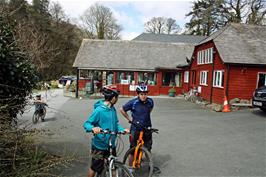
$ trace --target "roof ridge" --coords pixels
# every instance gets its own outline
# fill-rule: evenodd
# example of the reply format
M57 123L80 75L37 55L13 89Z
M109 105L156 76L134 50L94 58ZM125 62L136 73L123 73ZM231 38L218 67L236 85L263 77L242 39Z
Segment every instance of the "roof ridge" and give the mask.
M220 29L217 31L216 31L209 36L207 38L203 39L196 44L195 46L201 45L202 43L206 43L207 42L215 39L221 35L225 30L231 26L231 23L228 24L224 26Z
M117 43L132 43L147 44L153 44L157 45L155 44L162 45L168 45L183 46L194 46L194 44L188 43L175 43L167 42L169 43L154 41L146 41L130 40L104 40L94 39L90 39L84 38L82 42L82 43L86 43L87 41L98 42L102 42Z

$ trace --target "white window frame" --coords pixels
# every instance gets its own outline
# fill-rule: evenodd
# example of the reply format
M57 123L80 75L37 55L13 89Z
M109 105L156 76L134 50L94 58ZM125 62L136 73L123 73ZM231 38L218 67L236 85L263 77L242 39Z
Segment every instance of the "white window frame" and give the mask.
M208 75L208 71L200 71L200 85L208 86L207 85Z
M223 77L224 75L224 70L216 70L214 71L213 80L213 87L222 88L224 88L224 86L222 86L224 82L225 81L221 79L225 78Z
M210 55L210 57L209 60L210 58L209 63L213 63L213 47L209 49Z
M257 74L257 84L256 84L256 88L258 88L258 84L259 84L259 76L260 74L265 74L266 75L266 72L258 72L258 74ZM265 77L265 84L266 84L266 77ZM266 86L266 85L265 86Z
M184 74L184 83L188 83L189 81L189 71L185 71Z
M209 64L213 63L213 47L209 48L204 50L198 51L197 56L197 64L201 65L202 64Z

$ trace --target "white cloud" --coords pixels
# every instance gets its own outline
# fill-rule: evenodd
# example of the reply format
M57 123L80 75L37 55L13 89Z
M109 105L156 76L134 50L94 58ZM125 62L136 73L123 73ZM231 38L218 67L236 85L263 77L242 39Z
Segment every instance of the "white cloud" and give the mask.
M185 13L186 15L189 11L192 5L192 0L188 1L168 2L167 1L163 2L154 2L152 3L150 2L134 3L135 8L142 14L142 18L141 19L143 23L143 24L149 20L153 17L157 17L162 16L172 18L176 20L179 25L183 25L184 23L188 21L189 20L185 18Z
M134 28L134 27L139 25L134 18L133 18L124 12L117 11L112 8L111 8L115 18L116 19L118 20L118 24L122 25L125 29L125 24L127 28Z
M123 30L125 38L129 38L126 36L134 36L134 34L141 33L144 29L144 23L151 19L153 17L160 17L158 16L170 17L176 20L178 24L182 27L189 19L185 19L185 14L187 14L191 8L193 0L169 0L165 1L155 0L144 0L146 1L138 0L115 0L117 1L107 0L102 1L96 0L49 0L52 2L59 2L63 8L66 14L71 20L72 22L76 23L80 23L80 17L90 6L96 2L110 8L114 14L115 18L118 20L118 24L122 25L124 30ZM30 2L32 0L27 0Z
M131 32L127 32L123 31L121 34L122 38L122 40L131 40L140 35L142 33Z

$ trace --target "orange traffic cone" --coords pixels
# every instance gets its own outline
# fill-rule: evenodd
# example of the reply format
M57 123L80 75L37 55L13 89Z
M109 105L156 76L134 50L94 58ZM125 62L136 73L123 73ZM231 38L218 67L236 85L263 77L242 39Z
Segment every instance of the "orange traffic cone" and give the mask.
M225 93L224 100L223 108L222 112L231 112L230 107L227 100L226 94Z

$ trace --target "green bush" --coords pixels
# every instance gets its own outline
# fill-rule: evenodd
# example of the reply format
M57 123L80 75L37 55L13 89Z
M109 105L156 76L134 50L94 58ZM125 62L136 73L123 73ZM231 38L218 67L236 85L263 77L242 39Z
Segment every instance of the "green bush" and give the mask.
M36 85L37 80L37 76L35 66L30 63L28 57L17 47L12 30L12 26L5 20L0 15L0 64L1 68L0 73L0 97L1 95L0 103L0 117L4 117L2 115L8 115L8 119L0 119L1 123L16 121L17 114L23 113L23 109L26 103L26 98L32 91L32 90Z
M55 88L53 89L58 88L58 81L54 80L53 79L50 83L51 88Z

